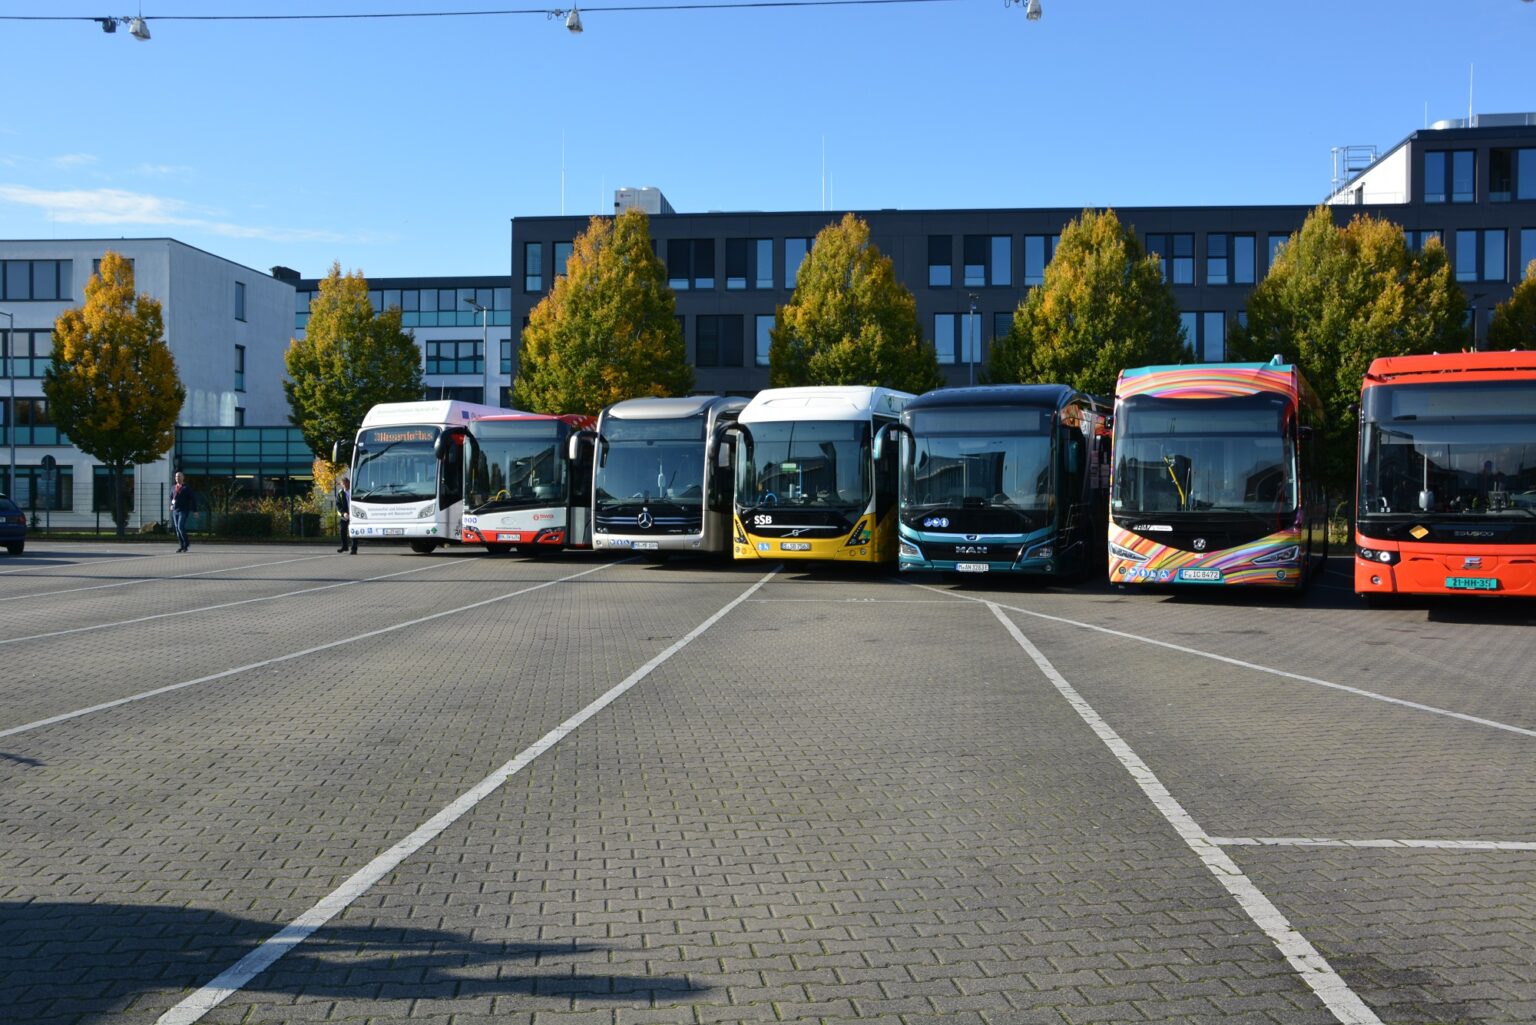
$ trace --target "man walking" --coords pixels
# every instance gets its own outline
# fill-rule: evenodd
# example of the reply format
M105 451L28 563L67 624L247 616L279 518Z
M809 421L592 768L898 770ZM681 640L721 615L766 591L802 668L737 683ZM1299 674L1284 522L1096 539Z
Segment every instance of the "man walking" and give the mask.
M357 554L357 541L355 537L350 537L350 478L344 474L339 481L335 497L341 543L338 552L347 552L350 542L350 554Z
M177 471L174 476L174 485L171 497L172 524L179 543L177 553L186 553L189 549L188 525L190 517L196 510L196 493L186 484L183 473Z

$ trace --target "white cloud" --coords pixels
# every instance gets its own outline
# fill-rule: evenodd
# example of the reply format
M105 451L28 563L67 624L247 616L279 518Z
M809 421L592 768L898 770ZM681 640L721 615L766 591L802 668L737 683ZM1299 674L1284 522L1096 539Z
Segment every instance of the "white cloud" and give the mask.
M22 186L0 185L0 202L45 209L55 222L94 225L139 225L185 227L225 237L283 242L332 242L373 243L388 240L387 236L336 232L322 229L288 228L266 225L243 225L197 216L201 211L180 200L116 189L43 190Z
M152 177L181 177L190 175L193 171L191 167L180 165L148 164L140 164L134 169L137 174Z
M65 154L53 157L50 162L57 168L66 169L84 167L98 163L98 158L90 154L75 153L73 154Z

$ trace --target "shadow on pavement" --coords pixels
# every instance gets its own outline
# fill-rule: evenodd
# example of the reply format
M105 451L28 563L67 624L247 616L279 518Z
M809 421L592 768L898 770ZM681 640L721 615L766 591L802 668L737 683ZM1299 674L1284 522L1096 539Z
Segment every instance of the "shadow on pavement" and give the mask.
M213 978L277 932L275 924L210 910L152 905L0 900L0 1019L43 1025L119 1021L141 993L167 994L163 1009ZM593 946L478 941L463 933L433 928L333 924L325 926L248 984L242 992L367 1001L399 999L403 1015L412 1000L518 995L565 1000L638 1002L641 1006L709 990L682 977L572 973L559 959L597 951ZM515 962L534 969L525 973L510 970Z

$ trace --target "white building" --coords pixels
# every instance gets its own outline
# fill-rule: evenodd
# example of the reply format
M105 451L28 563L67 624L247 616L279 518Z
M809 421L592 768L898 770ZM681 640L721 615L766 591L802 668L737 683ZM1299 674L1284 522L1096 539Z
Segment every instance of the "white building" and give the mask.
M56 527L111 526L111 500L103 466L64 440L49 416L41 384L51 357L53 323L66 308L83 306L85 287L106 251L115 251L133 262L136 290L162 302L166 339L187 395L177 425L195 428L236 428L247 425L287 426L283 355L293 334L294 285L168 238L137 239L0 240L0 332L5 332L5 379L0 396L5 447L0 450L0 489ZM164 498L177 455L175 449L156 462L133 468L131 527L168 518ZM51 484L44 464L50 455L56 464Z

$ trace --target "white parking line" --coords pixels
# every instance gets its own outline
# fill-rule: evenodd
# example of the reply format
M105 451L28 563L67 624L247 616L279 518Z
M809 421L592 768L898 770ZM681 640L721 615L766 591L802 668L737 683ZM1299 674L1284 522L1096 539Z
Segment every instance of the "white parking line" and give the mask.
M1377 839L1349 840L1328 838L1282 837L1209 837L1211 842L1220 846L1334 847L1373 849L1387 848L1408 849L1434 849L1480 851L1536 851L1536 842L1439 839Z
M1269 936L1274 945L1333 1014L1343 1025L1380 1025L1380 1020L1358 997L1317 950L1288 921L1280 911L1198 825L1129 745L1108 725L994 602L984 602L1045 676L1114 755L1162 815L1255 924Z
M26 600L49 596L103 589L109 589L137 584L161 582L199 577L250 569L255 569L326 558L336 553L325 554L236 566L161 577L141 577L111 583L64 589L51 592L35 592L4 598L0 598L0 602Z
M12 569L0 570L0 575L7 575L21 573L32 573L36 574L49 569L64 569L93 568L97 566L108 565L126 561L139 561L159 557L157 553L149 552L144 554L91 562L85 561L56 564L50 563L34 564Z
M39 720L0 731L0 739L156 696L302 657L482 607L591 574L614 565L620 565L623 561L592 567L577 573L476 602L298 651L147 691Z
M1408 708L1530 737L1536 737L1536 729L1531 729L1394 697L1354 687L1246 661L1191 647L1093 624L994 602L980 597L944 590L933 586L913 583L913 586L990 606L995 605L1010 611L1048 621L1076 627L1185 653L1239 667Z
M201 988L188 996L160 1017L157 1025L192 1025L342 911L415 852L426 845L548 749L607 707L756 592L778 571L776 566L745 591L612 688L472 787L399 842L381 854L304 913Z
M129 619L66 629L39 634L0 639L0 646L140 623L212 611L312 593L369 582L374 582L450 566L457 563L439 560L435 564L373 577L344 581L272 595L245 599L202 607L150 615Z

